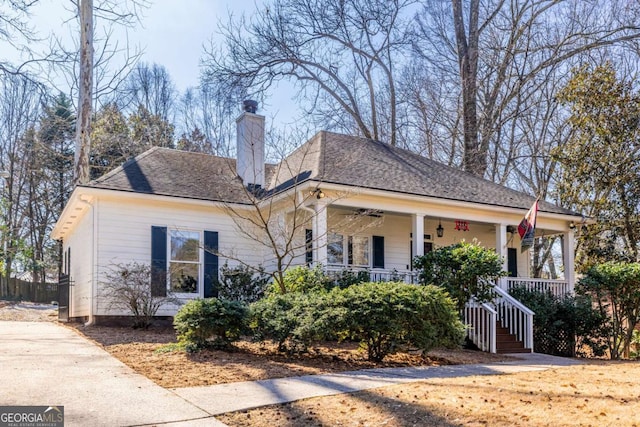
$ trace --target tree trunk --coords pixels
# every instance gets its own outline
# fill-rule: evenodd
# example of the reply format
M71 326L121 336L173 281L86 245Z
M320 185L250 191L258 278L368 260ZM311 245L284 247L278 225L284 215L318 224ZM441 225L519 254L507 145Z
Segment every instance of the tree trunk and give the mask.
M80 58L79 89L78 115L76 125L76 143L74 173L74 181L75 185L87 183L90 179L89 170L90 141L92 106L93 68L93 0L80 0L80 10L79 10L81 29Z
M477 109L477 74L479 29L478 25L479 15L479 0L469 0L469 20L467 33L463 16L463 0L452 0L454 25L455 29L458 61L459 62L462 96L464 145L463 168L474 175L483 176L487 167L486 151L479 146Z

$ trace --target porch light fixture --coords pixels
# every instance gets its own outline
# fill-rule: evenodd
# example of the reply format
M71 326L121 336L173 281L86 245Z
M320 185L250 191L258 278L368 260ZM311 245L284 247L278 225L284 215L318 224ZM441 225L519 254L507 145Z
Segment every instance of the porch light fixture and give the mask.
M310 193L311 195L315 195L317 199L321 199L325 197L325 193L319 188L315 188L317 189L311 191Z
M437 237L441 238L442 236L443 238L444 230L444 229L441 224L441 220L439 220L439 224L437 228L436 227Z
M575 230L576 229L576 225L574 221L571 221L569 224L569 228L572 230Z

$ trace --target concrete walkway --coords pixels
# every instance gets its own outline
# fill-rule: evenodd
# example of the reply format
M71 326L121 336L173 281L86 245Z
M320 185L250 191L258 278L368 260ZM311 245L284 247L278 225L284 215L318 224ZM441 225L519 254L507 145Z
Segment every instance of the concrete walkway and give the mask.
M307 398L352 392L391 385L413 382L431 378L446 378L481 375L493 375L542 370L574 365L582 363L574 359L569 359L539 354L513 354L518 360L488 364L454 365L431 367L384 368L345 372L333 374L313 375L248 382L242 382L208 386L171 389L188 401L195 402L210 414L214 415L268 405L284 403Z
M315 375L197 387L165 389L138 374L103 350L67 328L48 322L16 322L0 321L0 405L64 405L66 426L145 426L158 425L176 427L223 426L213 415L313 397L332 395L433 378L504 374L548 369L578 364L580 361L536 354L513 355L519 359L513 361L489 364L373 369L321 375Z
M0 321L0 406L15 405L64 406L66 427L167 425L172 426L225 426L196 404L191 403L169 390L164 389L145 377L138 374L103 350L67 328L48 322L26 322Z

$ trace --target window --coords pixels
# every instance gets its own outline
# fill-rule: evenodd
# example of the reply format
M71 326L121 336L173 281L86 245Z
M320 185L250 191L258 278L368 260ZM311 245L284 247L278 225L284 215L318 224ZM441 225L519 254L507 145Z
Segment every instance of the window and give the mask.
M336 265L349 265L366 267L370 267L370 238L367 236L346 236L336 233L328 233L328 239L327 252L328 260L328 264Z
M328 244L327 248L328 262L330 264L344 264L344 247L343 236L340 234L330 232L328 235Z
M218 233L214 231L202 231L171 230L163 226L151 226L151 290L153 296L166 296L168 291L207 298L217 296L218 282Z
M369 237L363 236L349 236L348 240L348 244L349 264L357 266L369 266Z
M171 230L170 235L170 263L169 267L170 277L170 287L173 292L180 293L199 293L199 276L201 260L200 259L200 233L192 231L175 230Z

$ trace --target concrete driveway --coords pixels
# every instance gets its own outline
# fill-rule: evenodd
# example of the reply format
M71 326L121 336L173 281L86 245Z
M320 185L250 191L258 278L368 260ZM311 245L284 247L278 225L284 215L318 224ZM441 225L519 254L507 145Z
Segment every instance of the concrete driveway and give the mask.
M0 321L0 406L15 405L64 406L65 426L142 426L151 425L186 426L224 426L207 412L174 393L157 385L150 380L138 374L103 350L65 327L50 322L22 322Z

